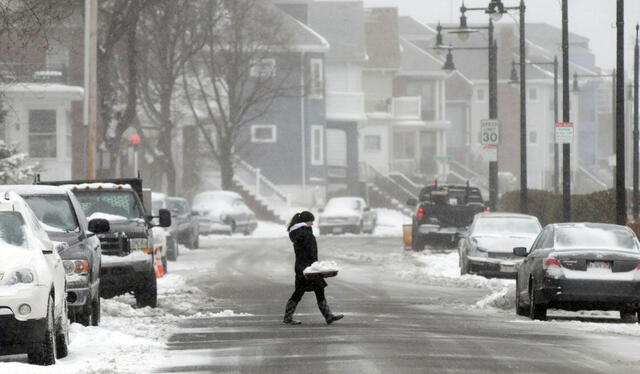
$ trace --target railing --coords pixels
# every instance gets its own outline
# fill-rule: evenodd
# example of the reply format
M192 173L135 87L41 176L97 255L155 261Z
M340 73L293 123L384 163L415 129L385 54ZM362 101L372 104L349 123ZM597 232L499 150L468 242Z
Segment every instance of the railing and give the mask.
M390 163L390 172L397 172L407 174L414 174L419 171L417 160L413 159L393 159Z
M287 204L291 203L290 202L288 195L281 190L264 176L259 168L254 167L238 157L234 159L236 167L235 170L235 176L237 180L254 193L257 198L274 198Z
M327 114L327 118L331 119L352 118L356 117L358 118L364 116L365 106L364 94L360 92L343 92L329 91L326 96Z
M365 113L386 113L391 114L391 110L392 100L391 98L387 98L377 97L379 98L371 97L367 97L365 101Z
M583 167L582 166L578 166L578 170L582 173L592 182L602 190L606 190L609 188L607 184L603 182L599 179L593 174Z
M7 83L13 82L34 83L38 82L47 83L67 83L67 67L62 65L31 64L25 63L0 63L0 81Z
M397 200L402 204L404 204L408 198L416 198L417 194L408 190L404 187L393 180L389 176L385 175L369 164L362 162L364 163L360 163L360 174L365 180L374 184L389 196Z
M487 179L486 177L467 167L461 163L453 159L449 161L449 169L456 168L462 172L458 173L455 173L457 177L462 178L481 188L487 189L489 188ZM449 171L452 173L454 171Z
M392 104L392 110L393 116L399 119L421 119L422 114L421 107L421 97L417 96L405 97L393 97Z
M418 185L404 174L400 172L393 172L388 175L392 178L392 179L410 191L414 191L419 194L419 190L423 187Z

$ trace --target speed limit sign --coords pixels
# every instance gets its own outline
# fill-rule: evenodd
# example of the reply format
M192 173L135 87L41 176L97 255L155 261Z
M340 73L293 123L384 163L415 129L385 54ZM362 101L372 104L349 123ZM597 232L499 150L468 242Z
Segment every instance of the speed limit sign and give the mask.
M499 121L492 119L485 119L481 121L481 145L498 145L500 142L500 136Z

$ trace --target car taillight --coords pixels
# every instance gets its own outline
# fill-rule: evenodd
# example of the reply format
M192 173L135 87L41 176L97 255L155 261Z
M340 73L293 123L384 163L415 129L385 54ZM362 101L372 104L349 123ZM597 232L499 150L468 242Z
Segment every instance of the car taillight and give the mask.
M425 214L425 210L423 206L420 206L417 211L416 217L419 222L422 222L424 218Z
M543 263L543 268L545 269L554 268L561 268L562 266L560 262L557 258L546 258Z

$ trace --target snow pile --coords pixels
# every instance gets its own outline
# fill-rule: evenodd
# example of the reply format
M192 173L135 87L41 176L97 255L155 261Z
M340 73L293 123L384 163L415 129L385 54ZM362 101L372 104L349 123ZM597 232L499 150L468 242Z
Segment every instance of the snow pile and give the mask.
M377 224L373 234L374 236L383 237L401 237L403 232L402 226L406 223L407 224L411 223L411 218L405 215L401 212L397 210L387 209L374 209L377 215Z
M339 271L339 268L336 262L332 261L319 261L321 262L316 261L310 266L304 269L303 274L319 273L328 272Z
M490 294L476 303L474 307L481 309L493 308L512 311L515 310L515 284L506 286L499 290L495 290Z
M111 222L112 221L124 221L128 219L127 217L122 216L118 215L114 215L106 213L98 212L94 212L94 213L90 215L86 220L90 221L94 219L104 219Z

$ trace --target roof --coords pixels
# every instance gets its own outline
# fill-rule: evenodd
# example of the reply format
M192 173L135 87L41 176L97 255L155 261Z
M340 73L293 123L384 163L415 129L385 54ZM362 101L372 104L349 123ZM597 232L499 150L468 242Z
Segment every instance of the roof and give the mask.
M68 189L64 187L44 185L2 185L0 188L0 192L13 191L21 195L67 195Z
M84 95L84 91L83 87L66 85L57 83L12 83L10 84L4 84L0 85L0 90L7 95L30 95L38 97L44 97L59 96L72 101L78 101L83 99Z
M365 11L365 33L366 49L368 60L364 67L371 69L399 69L401 61L398 22L398 12L397 8L367 8Z
M330 49L327 53L326 58L328 62L334 61L339 62L364 62L366 58L365 41L364 12L362 1L343 1L334 0L330 1L315 1L309 4L309 26L324 37L330 45Z
M411 41L426 40L431 40L435 37L436 33L436 29L430 26L425 24L418 21L414 18L410 16L400 16L399 19L399 31L401 36L406 39Z
M401 67L399 75L409 76L432 75L437 75L446 76L446 73L442 70L443 62L431 54L405 39L401 38L400 40L401 52Z

